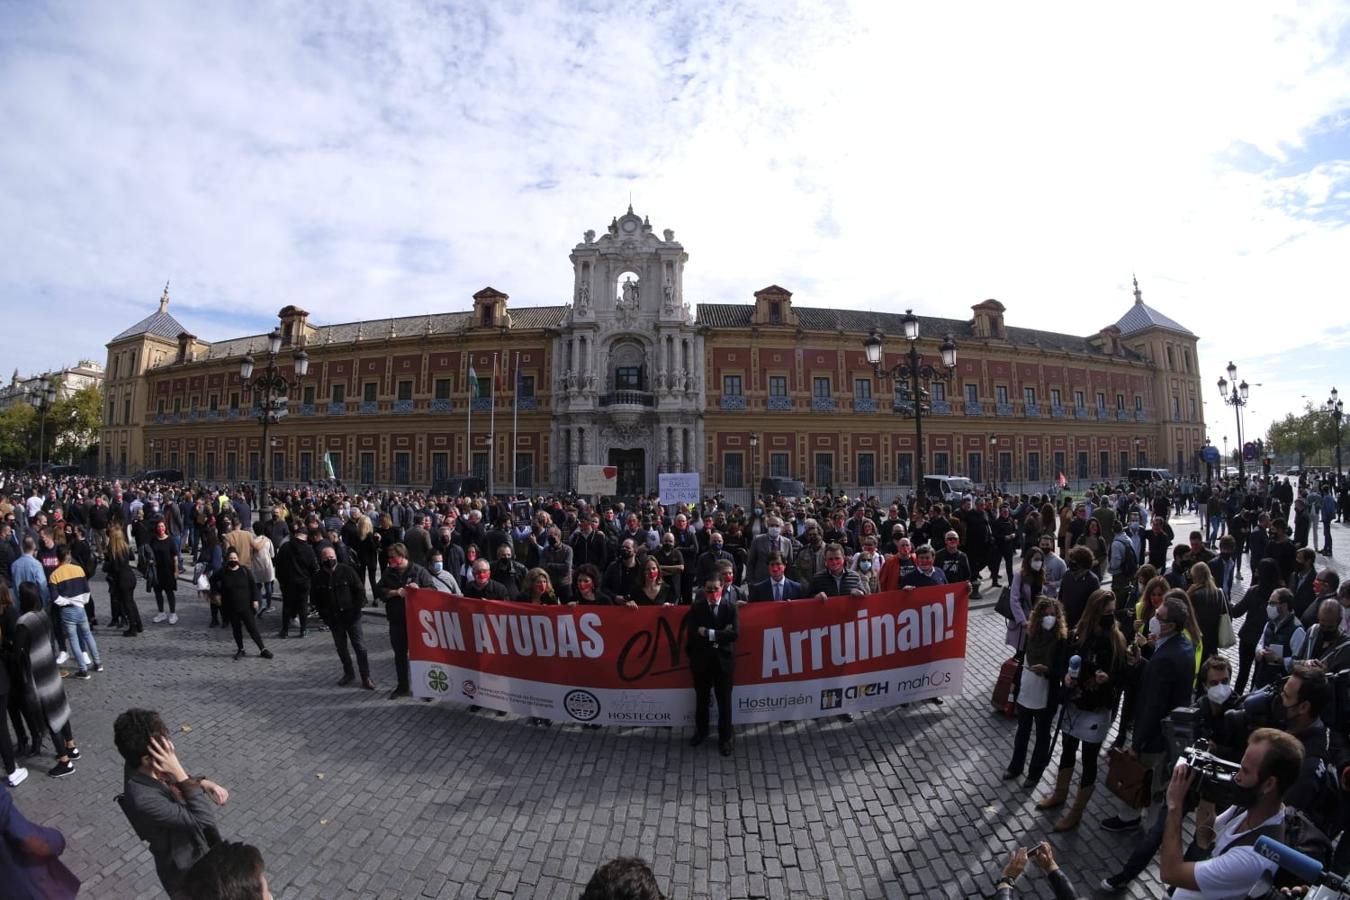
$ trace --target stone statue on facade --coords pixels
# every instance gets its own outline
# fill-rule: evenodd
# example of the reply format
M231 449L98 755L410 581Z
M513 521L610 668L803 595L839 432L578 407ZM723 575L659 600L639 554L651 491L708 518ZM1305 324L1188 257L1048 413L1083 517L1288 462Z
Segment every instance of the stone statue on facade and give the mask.
M631 277L626 277L622 287L622 303L625 308L635 309L638 305L639 301L639 285L632 280Z
M590 301L590 287L588 281L584 280L579 284L576 306L577 313L580 315L587 315L589 311Z
M675 311L674 287L672 282L668 280L663 284L663 313L670 314Z

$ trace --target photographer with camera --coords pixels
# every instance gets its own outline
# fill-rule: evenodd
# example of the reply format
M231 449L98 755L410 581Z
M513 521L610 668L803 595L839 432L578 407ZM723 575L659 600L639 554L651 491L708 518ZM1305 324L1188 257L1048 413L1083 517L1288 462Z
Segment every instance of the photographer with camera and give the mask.
M1043 841L1029 852L1027 848L1018 847L1011 854L996 885L994 900L1013 900L1017 895L1016 883L1026 869L1029 860L1044 872L1049 883L1055 900L1074 900L1078 896L1072 883L1054 859L1053 850L1048 842Z
M1182 825L1187 798L1197 784L1198 774L1180 761L1174 769L1166 791L1167 809L1161 850L1160 875L1163 882L1176 888L1172 900L1238 900L1246 897L1251 887L1266 873L1274 871L1276 864L1257 853L1252 847L1261 835L1283 841L1285 811L1282 799L1298 779L1303 762L1303 748L1293 736L1273 728L1259 728L1249 738L1238 773L1232 779L1239 792L1238 801L1219 814L1214 827L1214 851L1209 859L1190 863L1183 858Z
M1206 660L1200 670L1201 695L1196 707L1195 729L1191 739L1208 739L1216 755L1236 761L1241 755L1241 750L1219 745L1224 735L1224 714L1239 705L1240 698L1234 695L1231 685L1232 667L1224 657L1216 655ZM1166 817L1161 815L1140 840L1119 872L1104 879L1099 885L1100 890L1111 892L1121 891L1144 871L1161 846ZM1216 811L1212 801L1200 799L1196 805L1196 829L1198 836L1207 825L1212 829ZM1192 859L1208 854L1208 846L1200 849L1194 844L1185 858Z
M1293 609L1293 592L1287 588L1277 588L1270 596L1266 604L1267 622L1255 651L1255 668L1253 676L1253 689L1257 690L1273 683L1290 671L1296 654L1300 652L1307 636Z

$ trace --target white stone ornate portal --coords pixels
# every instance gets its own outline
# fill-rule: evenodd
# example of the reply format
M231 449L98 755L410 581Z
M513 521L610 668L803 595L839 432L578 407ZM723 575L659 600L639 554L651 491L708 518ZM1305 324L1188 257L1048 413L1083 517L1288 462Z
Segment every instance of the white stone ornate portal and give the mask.
M629 210L614 219L598 240L591 230L569 255L574 267L574 304L554 340L554 392L552 447L553 471L563 473L566 487L574 485L577 464L608 464L620 467L620 493L655 492L658 472L702 472L704 394L699 375L704 346L683 296L683 269L688 256L669 228L658 239L649 221Z

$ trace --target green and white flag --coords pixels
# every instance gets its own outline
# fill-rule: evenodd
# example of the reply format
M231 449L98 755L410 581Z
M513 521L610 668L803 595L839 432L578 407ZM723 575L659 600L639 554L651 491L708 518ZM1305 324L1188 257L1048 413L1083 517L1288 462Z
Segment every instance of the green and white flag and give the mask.
M478 378L471 362L468 371L468 375L470 382L471 399L478 399L480 395L480 390Z
M325 452L323 460L325 475L328 479L335 479L335 473L331 458L331 452Z

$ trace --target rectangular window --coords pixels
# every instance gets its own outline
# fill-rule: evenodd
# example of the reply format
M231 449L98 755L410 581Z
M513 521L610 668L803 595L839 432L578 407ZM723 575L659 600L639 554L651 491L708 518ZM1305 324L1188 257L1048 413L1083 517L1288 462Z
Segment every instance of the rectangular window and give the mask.
M285 467L286 456L284 451L273 451L271 479L272 483L281 483L286 481L286 465Z
M477 451L473 453L472 474L476 477L486 481L488 480L489 468L489 462L488 453L484 451Z
M872 399L872 391L873 385L871 379L860 378L855 380L854 385L854 399Z
M1143 407L1143 400L1142 395L1136 394L1134 400L1134 408L1136 412L1142 411Z
M210 394L208 402L208 409L211 411L218 411L218 395L214 394Z
M161 398L157 402L156 410L158 414L162 415L165 411L165 400Z
M313 453L306 451L299 454L299 481L303 483L309 483L312 479L313 473L312 469L313 463Z
M394 482L401 485L406 485L411 483L410 461L412 455L408 452L404 451L394 453Z
M875 483L875 458L873 453L860 453L857 458L857 483L859 487L873 487Z
M431 457L432 465L432 479L433 483L437 483L445 481L449 476L449 454L446 452L433 452Z
M775 301L770 303L769 318L771 325L778 325L782 324L782 311L780 302Z
M950 475L949 454L945 451L938 451L933 453L933 474L938 475Z
M517 488L532 488L534 484L534 454L530 452L516 453L515 468L515 480Z
M896 470L897 476L897 483L901 486L912 486L914 479L913 454L909 452L902 452L897 454Z
M1172 417L1174 421L1180 421L1180 401L1178 397L1174 396L1172 398Z
M256 450L248 453L248 468L250 481L256 481L260 480L261 474L260 455Z
M996 385L995 389L996 395L996 403L1001 404L1007 404L1009 401L1009 393L1006 385Z
M1183 366L1184 372L1189 373L1191 370L1191 361L1190 354L1188 349L1183 348L1182 352L1183 356Z
M1117 393L1116 398L1116 409L1122 411L1126 409L1125 395L1122 393Z
M776 375L768 377L769 396L778 397L787 397L787 380L786 376Z
M1057 388L1050 389L1051 401L1051 405L1054 407L1062 407L1062 397L1061 390Z
M488 305L484 305L481 309L481 325L484 327L492 327L493 323L493 311L492 307Z
M178 452L175 450L170 452L169 459L169 467L172 468L177 469L179 465L179 457Z
M966 402L972 404L978 403L979 399L978 389L978 385L974 384L964 384L965 400Z
M396 400L411 400L413 392L413 381L409 380L400 380L397 385L397 389Z
M1109 451L1099 451L1099 477L1107 480L1110 476L1109 465L1110 467L1110 456Z
M186 467L185 474L186 478L190 480L197 477L196 466L196 455L195 451L188 451L186 458Z
M967 477L974 483L979 484L984 481L982 465L983 458L981 453L977 452L968 453L967 464Z
M832 396L831 383L831 379L827 376L818 376L813 378L813 397L822 398L828 398Z
M523 399L533 399L535 396L535 376L531 375L521 375L519 381L519 397Z
M331 385L331 403L345 403L345 383L336 382Z
M1041 478L1040 451L1028 451L1026 458L1026 476L1028 481L1033 482L1038 482Z
M1050 478L1058 479L1061 474L1067 476L1069 473L1067 468L1066 455L1064 451L1054 451L1053 458L1054 472L1048 473Z
M740 452L724 453L723 466L723 483L726 488L736 489L744 487L743 465L744 457Z
M1090 474L1089 469L1089 455L1087 451L1079 451L1077 455L1077 480L1084 480L1088 479Z
M1084 392L1075 390L1074 393L1075 408L1084 408L1085 404L1084 396Z
M368 402L375 402L378 398L378 382L372 381L363 384L363 401Z
M946 382L932 382L930 386L930 400L943 403L946 399Z
M213 452L207 452L205 455L205 477L208 482L212 482L216 480L216 454Z
M341 482L345 477L343 465L343 456L341 452L335 451L329 451L327 455L329 464L332 470L332 477ZM325 477L327 477L327 471L325 471Z
M1098 409L1105 409L1107 405L1106 402L1106 396L1105 392L1098 391L1096 394L1096 403Z
M451 398L451 380L448 378L437 378L434 382L434 399L441 400L447 400Z
M1136 463L1137 467L1144 468L1149 464L1147 462L1148 458L1146 450L1139 450L1137 453L1137 459Z
M820 487L831 487L833 483L833 454L828 452L815 453L815 463L814 470L816 485Z
M1193 397L1189 399L1189 416L1187 421L1195 421L1197 417L1197 410L1196 401Z
M240 402L240 394L237 392L231 392L230 397L230 404L229 408L233 410L238 410Z
M1120 469L1120 474L1122 477L1126 475L1130 467L1129 464L1129 455L1128 451L1120 451L1119 455Z
M742 396L742 376L738 374L734 375L723 375L723 394L727 396Z
M361 484L373 484L375 480L375 453L371 452L362 452L359 457L360 477Z
M638 391L642 390L642 368L637 366L616 367L615 374L615 390L629 390Z
M1024 387L1023 391L1024 399L1024 403L1028 405L1036 405L1036 387Z
M157 450L154 453L154 464L156 468L161 468L163 465L162 461L163 455L161 451Z
M1005 485L1012 480L1012 452L1000 451L998 455L998 481Z
M226 457L226 480L231 482L238 480L237 454L234 452L227 452Z
M789 478L789 454L784 452L774 452L769 454L769 476L779 478Z
M173 401L173 413L176 415L180 413L182 404L181 402L181 398L175 397Z

